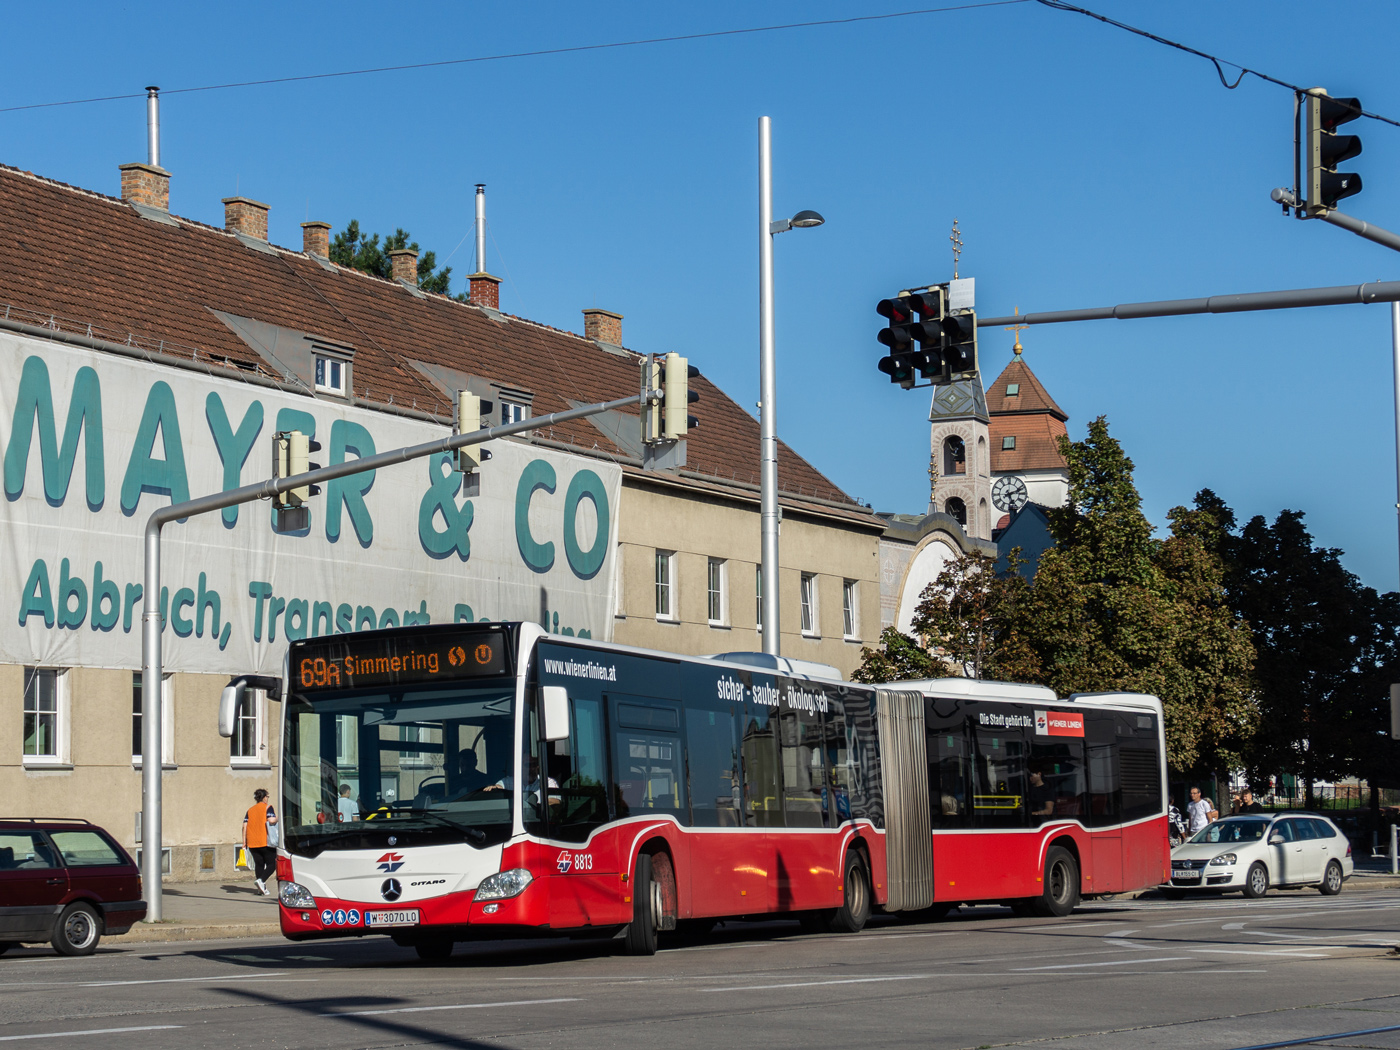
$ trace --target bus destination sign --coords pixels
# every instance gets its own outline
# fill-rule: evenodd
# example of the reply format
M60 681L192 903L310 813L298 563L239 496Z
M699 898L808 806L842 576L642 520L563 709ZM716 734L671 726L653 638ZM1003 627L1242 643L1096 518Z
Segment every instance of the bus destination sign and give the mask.
M359 640L352 634L297 644L292 651L291 676L294 689L339 689L386 685L414 684L507 674L507 637L501 630L397 634Z

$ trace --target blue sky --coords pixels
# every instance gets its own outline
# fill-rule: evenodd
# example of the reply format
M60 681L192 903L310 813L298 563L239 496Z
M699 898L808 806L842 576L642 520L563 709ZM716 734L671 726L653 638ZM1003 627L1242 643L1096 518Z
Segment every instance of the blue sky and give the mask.
M961 276L975 276L982 315L1390 279L1394 255L1327 224L1283 219L1267 194L1292 180L1291 93L1251 78L1227 92L1208 63L1078 16L1027 3L972 11L236 90L165 95L162 148L176 213L221 225L221 198L238 192L270 203L272 240L297 247L305 218L387 232L400 225L451 263L457 283L472 267L473 183L488 184L488 268L503 277L502 308L564 329L581 330L581 309L596 305L624 313L624 343L637 350L682 352L748 409L757 399L757 117L772 116L776 215L817 208L828 224L776 240L780 435L850 493L883 510L922 512L927 502L928 392L902 392L878 372L876 301L898 289L951 277L948 227L958 217L965 244ZM1388 307L1354 306L1285 312L1044 326L1024 332L1026 359L1069 415L1072 436L1103 414L1137 465L1137 482L1153 522L1209 485L1244 518L1300 508L1319 544L1343 548L1347 566L1376 588L1397 587L1396 474ZM40 4L7 11L8 58L0 75L0 106L415 62L902 10L906 2L712 3L701 5L610 3L70 5L60 20ZM1282 78L1361 98L1368 109L1400 118L1393 54L1400 5L1358 2L1331 8L1337 24L1319 25L1317 5L1284 0L1156 4L1093 0L1094 9ZM118 163L145 159L144 102L132 100L0 114L0 161L104 193L118 191ZM1343 210L1400 230L1400 128L1361 120L1364 155L1349 163L1367 185ZM988 380L1010 359L1010 333L982 330L981 359Z

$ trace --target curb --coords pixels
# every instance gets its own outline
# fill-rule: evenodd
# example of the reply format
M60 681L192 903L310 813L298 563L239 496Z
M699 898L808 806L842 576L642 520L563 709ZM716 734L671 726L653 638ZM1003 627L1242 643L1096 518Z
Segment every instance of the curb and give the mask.
M275 923L226 923L218 924L172 923L151 924L141 923L131 928L127 933L112 936L111 944L129 944L196 941L226 939L245 939L281 936L280 924Z

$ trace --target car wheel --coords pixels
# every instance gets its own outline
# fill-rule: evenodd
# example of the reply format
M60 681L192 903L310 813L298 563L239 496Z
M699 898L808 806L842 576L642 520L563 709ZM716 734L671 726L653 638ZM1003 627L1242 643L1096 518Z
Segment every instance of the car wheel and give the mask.
M451 957L454 949L454 942L450 940L432 940L418 943L414 945L415 951L420 959L431 962L439 962L444 961Z
M1043 890L1041 896L1031 899L1034 913L1043 917L1062 917L1070 914L1079 903L1080 891L1079 869L1072 854L1063 848L1058 846L1050 848L1047 854L1043 878Z
M843 902L832 917L828 925L831 932L842 933L855 933L861 930L871 914L871 902L870 881L860 854L854 850L849 850L846 856L843 878L844 894Z
M1267 893L1270 883L1268 872L1264 864L1256 862L1248 871L1243 892L1245 897L1253 899L1261 898Z
M1324 895L1333 896L1339 894L1342 890L1344 878L1341 866L1337 861L1333 860L1328 863L1323 880L1319 888L1320 892Z
M656 953L658 919L661 909L661 895L659 886L652 877L653 865L650 854L642 854L638 856L632 885L634 914L631 922L627 927L624 943L626 954L637 956L650 956Z
M61 954L69 956L89 955L94 952L101 936L101 921L93 908L84 902L75 902L63 910L55 924L52 942L55 949Z

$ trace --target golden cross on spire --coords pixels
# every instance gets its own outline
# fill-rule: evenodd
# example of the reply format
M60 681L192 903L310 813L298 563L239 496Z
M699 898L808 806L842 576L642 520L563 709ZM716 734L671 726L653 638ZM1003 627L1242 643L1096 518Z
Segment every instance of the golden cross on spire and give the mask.
M958 227L958 220L956 217L953 222L952 232L949 238L953 245L952 249L954 257L954 279L958 279L958 264L960 255L963 249L963 244Z
M1018 358L1023 352L1023 348L1019 340L1019 332L1029 327L1028 325L1019 323L1012 326L1007 326L1004 330L1013 331L1014 337L1013 354ZM1015 307L1013 312L1015 316L1019 316L1019 308Z

